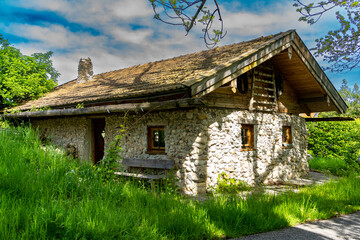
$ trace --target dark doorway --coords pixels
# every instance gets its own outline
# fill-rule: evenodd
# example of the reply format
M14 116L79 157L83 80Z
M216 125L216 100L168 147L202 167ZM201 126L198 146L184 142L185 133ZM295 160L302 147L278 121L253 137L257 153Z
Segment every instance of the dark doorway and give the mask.
M92 150L92 160L94 164L96 164L103 158L104 154L104 146L105 126L105 119L103 118L97 118L91 120L92 140L91 148Z

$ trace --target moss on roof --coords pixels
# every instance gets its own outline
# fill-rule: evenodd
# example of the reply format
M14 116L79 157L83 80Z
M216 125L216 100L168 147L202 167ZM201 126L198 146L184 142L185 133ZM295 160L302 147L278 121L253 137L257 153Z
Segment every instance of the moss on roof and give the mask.
M69 105L75 105L79 103L88 103L106 101L110 101L114 99L129 98L137 96L141 96L174 90L184 90L192 84L202 80L205 77L213 75L220 67L228 65L240 56L247 52L265 45L274 38L283 33L262 37L253 40L225 46L159 61L152 62L123 69L108 72L95 75L91 81L76 84L76 79L55 88L53 91L38 99L27 102L17 107L21 110L27 110L33 108L38 108L49 107L54 108Z

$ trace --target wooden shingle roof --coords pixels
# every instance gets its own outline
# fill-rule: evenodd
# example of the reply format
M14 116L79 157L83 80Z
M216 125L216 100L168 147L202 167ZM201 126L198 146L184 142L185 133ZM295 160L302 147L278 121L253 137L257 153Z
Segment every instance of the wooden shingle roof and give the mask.
M347 106L326 75L294 30L289 31L252 40L177 57L95 75L91 80L83 83L76 83L76 79L57 87L53 91L38 99L27 102L17 107L21 112L8 115L13 117L46 116L89 114L106 112L113 111L122 111L126 109L147 108L147 102L160 103L167 100L164 96L172 95L172 100L189 99L192 105L199 98L232 81L241 75L255 68L266 61L271 60L273 65L279 70L292 86L298 97L298 104L302 105L304 112L338 111L340 113L346 112ZM52 110L28 113L31 108L38 108L50 107ZM73 109L79 102L85 105L85 109ZM168 102L177 108L181 102ZM136 107L129 103L137 103Z
M24 103L18 107L21 110L27 110L33 108L49 107L53 108L84 103L107 101L114 99L129 98L143 95L154 94L166 91L186 89L193 84L200 81L204 78L213 74L217 69L227 65L235 58L249 51L260 47L267 44L271 40L284 33L281 33L274 36L272 35L258 38L253 40L225 46L213 49L181 56L165 60L158 61L95 75L92 80L84 83L77 84L76 79L59 86L42 98Z

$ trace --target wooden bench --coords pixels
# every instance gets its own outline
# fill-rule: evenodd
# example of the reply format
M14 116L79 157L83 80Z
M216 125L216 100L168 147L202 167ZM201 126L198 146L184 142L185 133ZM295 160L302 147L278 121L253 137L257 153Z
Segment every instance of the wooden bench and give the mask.
M138 159L124 158L121 164L125 167L147 168L152 169L161 169L165 170L165 174L155 175L139 173L117 172L114 173L114 174L123 176L134 177L145 179L149 179L153 180L162 179L166 178L166 171L171 169L173 168L175 163L174 160L154 159Z

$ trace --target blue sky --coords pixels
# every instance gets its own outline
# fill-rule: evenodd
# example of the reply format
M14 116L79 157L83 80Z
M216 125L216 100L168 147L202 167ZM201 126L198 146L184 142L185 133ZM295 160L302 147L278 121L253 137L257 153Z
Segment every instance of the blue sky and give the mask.
M78 61L82 57L91 57L95 74L123 68L148 62L172 57L206 49L201 37L201 28L199 24L186 36L183 28L163 24L153 19L153 12L148 0L21 0L0 0L0 33L25 54L50 51L54 52L53 58L54 66L62 74L59 80L60 84L76 78ZM333 13L329 13L317 23L311 26L297 21L299 15L295 10L292 0L272 0L236 1L218 0L222 13L227 34L226 38L222 40L219 46L235 43L291 29L295 29L308 47L313 47L315 39L323 36L337 24ZM340 87L343 78L351 85L358 82L359 68L349 73L334 74L330 72L326 72L328 76L336 87ZM321 59L318 59L320 65L325 66Z

